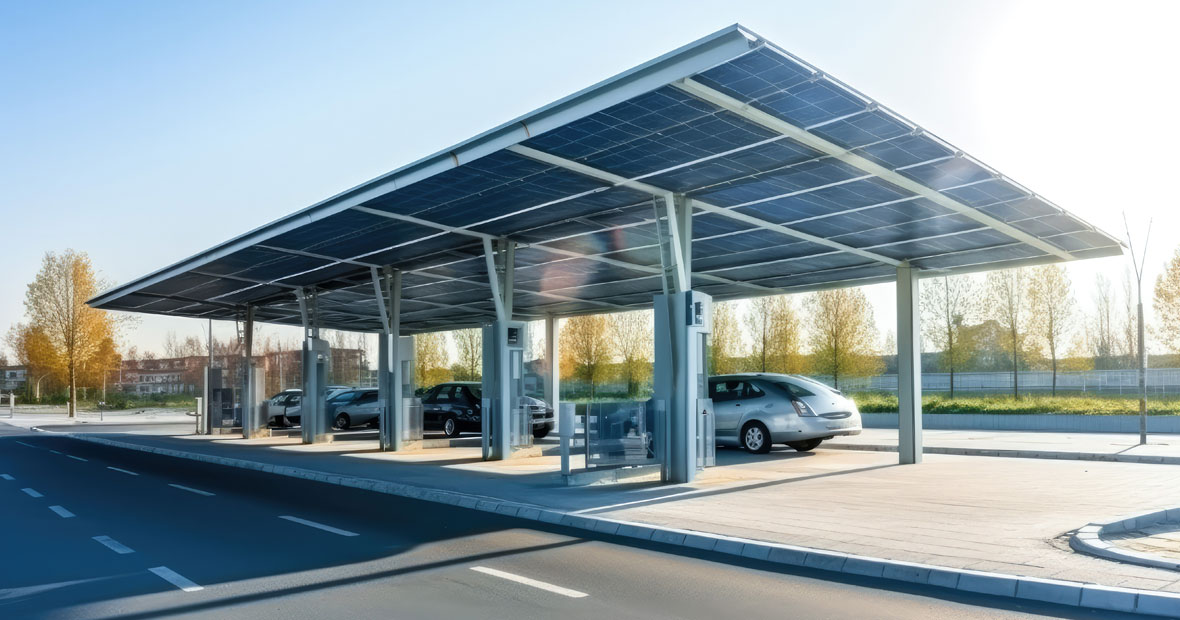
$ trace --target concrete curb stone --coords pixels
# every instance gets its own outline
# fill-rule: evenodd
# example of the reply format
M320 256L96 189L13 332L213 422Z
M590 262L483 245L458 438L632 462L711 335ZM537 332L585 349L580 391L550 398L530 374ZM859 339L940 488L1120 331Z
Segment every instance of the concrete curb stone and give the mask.
M1170 558L1121 548L1103 539L1102 534L1114 534L1132 531L1155 525L1180 521L1180 508L1171 508L1138 515L1124 515L1099 523L1092 523L1078 529L1069 539L1069 546L1076 551L1115 561L1170 570L1180 570L1180 562Z
M697 549L709 549L708 541L714 541L710 550L788 565L916 583L965 591L1089 608L1174 617L1180 615L1180 594L1157 591L1132 589L949 568L743 539L703 532L681 530L649 524L626 522L590 516L577 515L536 506L503 501L457 492L428 489L386 481L340 475L144 445L64 432L65 437L113 447L272 473L344 486L367 488L387 494L450 504L554 524ZM1132 517L1133 524L1146 515ZM1180 508L1175 508L1171 514L1180 514ZM1170 511L1161 511L1166 518ZM1116 522L1121 526L1127 519Z

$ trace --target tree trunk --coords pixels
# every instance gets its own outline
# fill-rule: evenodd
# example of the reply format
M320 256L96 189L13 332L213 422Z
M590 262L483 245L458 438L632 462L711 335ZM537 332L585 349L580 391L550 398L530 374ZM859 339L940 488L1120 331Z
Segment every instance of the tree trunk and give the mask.
M1013 380L1014 400L1017 400L1019 395L1018 384L1018 361L1017 354L1014 347L1013 358Z
M1052 361L1052 394L1055 398L1056 395L1057 375L1057 360L1055 354Z
M76 404L77 395L76 380L76 371L74 365L70 363L69 370L69 400L67 410L69 418L76 418L77 409Z
M950 380L949 393L949 397L952 401L954 398L954 369L952 366L950 369Z

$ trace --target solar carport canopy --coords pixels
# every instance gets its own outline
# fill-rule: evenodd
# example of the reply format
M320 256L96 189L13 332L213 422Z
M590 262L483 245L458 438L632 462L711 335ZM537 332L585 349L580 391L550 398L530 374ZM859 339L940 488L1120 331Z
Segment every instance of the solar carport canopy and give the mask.
M251 304L258 320L300 325L297 290L317 290L319 326L376 332L382 325L372 277L373 267L402 270L401 328L406 333L475 325L496 317L482 244L486 238L515 241L514 315L522 319L648 307L664 283L655 205L666 198L691 207L691 287L723 299L891 281L903 260L922 270L951 273L1120 254L1119 242L840 82L741 27L735 25L495 129L96 297L90 304L105 309L199 318L236 319Z

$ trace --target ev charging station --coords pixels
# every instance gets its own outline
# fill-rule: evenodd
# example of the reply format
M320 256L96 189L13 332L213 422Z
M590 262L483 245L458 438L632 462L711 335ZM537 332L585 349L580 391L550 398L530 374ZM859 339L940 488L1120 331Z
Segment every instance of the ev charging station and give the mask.
M654 362L654 399L664 403L666 414L662 429L664 438L659 448L663 464L662 477L665 481L680 483L692 482L698 469L714 465L715 458L713 401L708 397L707 364L709 338L712 328L712 297L697 291L688 290L683 292L655 295L654 300L655 357Z
M379 364L378 384L379 398L382 402L381 416L379 425L381 450L394 451L409 447L410 442L420 441L422 437L422 411L419 401L414 397L415 385L415 375L414 371L415 351L413 336L394 337L387 334L379 334ZM397 353L391 356L392 349ZM396 345L390 346L394 340Z
M328 440L329 422L324 414L327 379L331 362L330 347L326 340L316 337L308 337L304 343L302 355L303 383L303 391L300 408L302 435L302 442L306 444L322 442Z
M482 412L483 457L486 461L510 458L514 450L532 446L531 420L525 403L524 362L525 347L528 340L527 324L521 321L497 320L483 328Z

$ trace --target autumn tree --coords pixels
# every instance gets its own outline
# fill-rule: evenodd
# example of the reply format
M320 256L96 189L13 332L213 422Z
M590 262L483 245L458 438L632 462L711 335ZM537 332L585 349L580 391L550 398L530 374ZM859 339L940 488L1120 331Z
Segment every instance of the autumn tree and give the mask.
M614 342L610 336L610 322L606 315L581 315L564 320L559 334L560 370L563 378L575 378L586 382L590 387L592 398L595 385L601 382L604 377L609 363L613 360L615 352Z
M1156 280L1153 306L1156 317L1156 324L1153 331L1155 335L1168 351L1174 353L1180 353L1180 247L1178 247L1170 261L1167 262Z
M729 374L740 371L739 364L741 355L741 338L734 306L731 302L719 302L714 304L712 316L712 332L710 336L710 374L716 375Z
M878 336L871 307L861 289L846 288L821 291L811 294L804 303L807 311L813 373L832 376L834 387L839 388L839 381L842 376L868 376L881 373L882 367L881 360L875 355Z
M1051 361L1052 379L1052 394L1056 395L1058 365L1061 355L1066 344L1065 340L1071 332L1074 318L1074 301L1069 278L1063 267L1056 265L1044 265L1031 270L1028 286L1029 313L1030 319L1029 326L1033 341L1047 352Z
M987 302L988 314L1001 328L1003 336L1002 343L1010 358L1013 381L1013 395L1015 399L1019 396L1018 380L1019 358L1026 345L1028 320L1027 311L1028 302L1026 298L1028 275L1025 269L1017 268L990 272L987 277Z
M1096 276L1093 298L1093 312L1087 321L1086 330L1090 353L1094 360L1095 368L1102 370L1114 369L1119 354L1118 317L1118 303L1109 279L1103 273Z
M950 375L950 398L954 399L954 382L955 372L965 367L975 354L975 344L969 324L975 313L977 292L975 283L969 276L951 277L945 276L924 281L921 290L921 309L923 316L923 335L928 343L940 351L939 366Z
M19 323L11 327L6 337L7 344L14 354L17 363L26 367L28 382L25 391L31 390L33 398L39 402L41 398L41 390L46 381L64 383L64 379L61 372L62 365L50 340L43 329L27 324Z
M68 416L77 417L77 391L79 372L98 363L94 358L101 352L106 341L115 342L123 323L108 312L89 307L85 302L106 286L97 278L88 256L83 252L68 250L61 254L47 253L43 259L41 269L26 291L25 307L31 326L42 331L47 336L65 376L69 393Z
M448 368L448 358L446 334L441 332L432 332L414 335L415 353L415 382L418 387L429 387L450 380L450 372Z
M752 349L751 360L758 372L796 373L802 370L802 357L799 351L799 319L787 296L770 296L752 299L745 317L746 326L752 340Z
M619 369L620 376L627 386L627 395L633 397L638 394L640 386L650 378L653 371L652 358L654 352L653 335L653 313L648 310L626 312L609 315L610 335L621 363Z
M456 380L473 381L480 380L482 373L482 365L483 345L481 329L465 329L453 332L458 360L453 366L453 372Z

